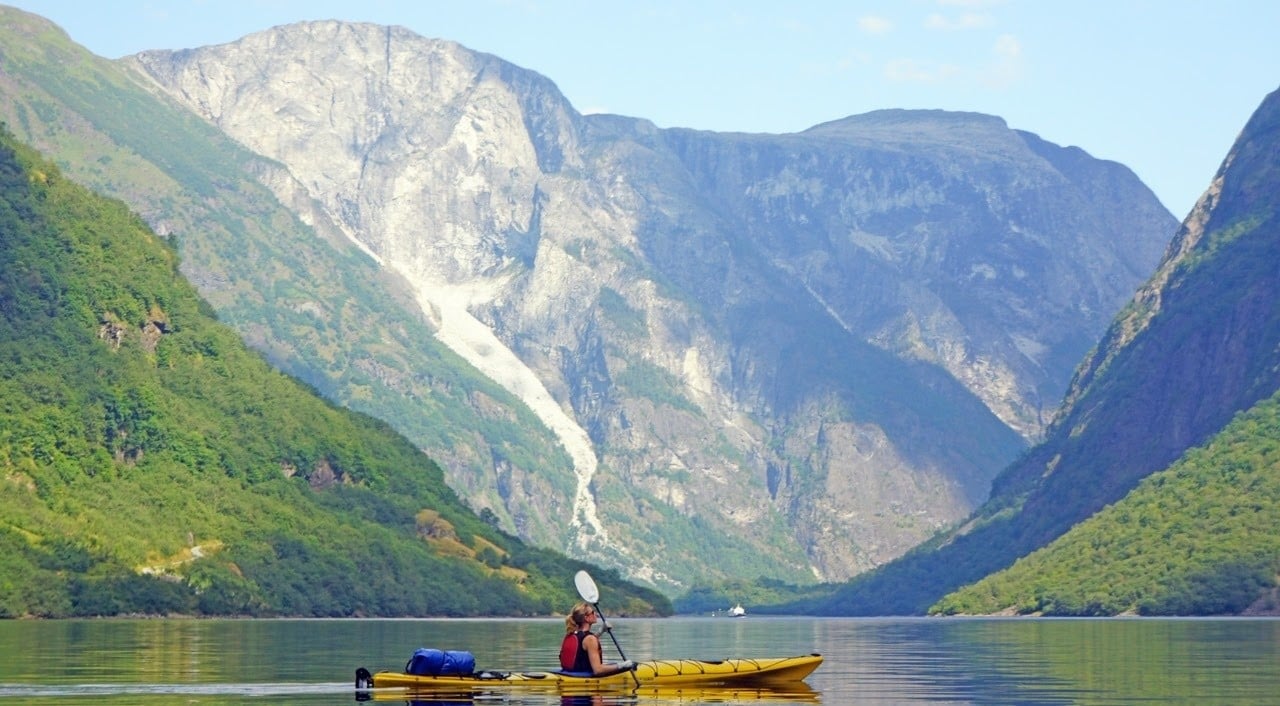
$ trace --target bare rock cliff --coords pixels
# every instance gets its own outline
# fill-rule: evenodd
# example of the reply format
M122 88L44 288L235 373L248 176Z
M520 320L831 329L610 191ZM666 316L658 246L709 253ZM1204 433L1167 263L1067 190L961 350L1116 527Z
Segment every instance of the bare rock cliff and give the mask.
M839 120L794 135L746 135L658 129L642 119L578 114L549 80L498 59L393 27L320 21L280 27L219 47L140 54L125 61L156 86L283 170L263 181L321 230L334 231L408 281L443 343L524 401L574 459L573 489L527 494L503 481L501 463L480 477L448 461L457 450L431 449L477 509L500 505L506 516L563 517L553 542L662 585L679 586L692 577L764 575L842 579L883 563L965 514L986 497L991 478L1049 423L1075 366L1158 259L1177 223L1127 169L1010 129L996 117L941 112L886 111Z

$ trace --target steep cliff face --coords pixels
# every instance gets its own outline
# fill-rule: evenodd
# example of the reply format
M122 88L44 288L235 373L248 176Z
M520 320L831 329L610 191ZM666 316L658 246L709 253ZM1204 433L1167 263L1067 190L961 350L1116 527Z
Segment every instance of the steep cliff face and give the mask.
M1176 223L1130 172L977 115L890 111L838 121L795 135L734 135L659 129L640 119L578 115L547 79L452 43L425 39L398 28L322 21L277 28L231 44L179 52L147 52L126 61L171 96L288 172L265 181L286 204L307 204L307 217L337 231L410 284L443 343L526 402L574 460L575 488L529 496L503 481L500 467L480 477L439 449L456 486L476 489L473 502L500 501L509 515L563 516L562 544L664 585L717 574L846 577L886 562L982 501L992 476L1043 428L1076 363L1157 258Z
M848 330L902 358L923 360L944 368L1005 422L1027 438L1037 438L1063 393L1061 372L1076 363L1136 281L1147 275L1173 228L1172 219L1126 169L1009 129L996 117L935 111L883 111L819 126L787 138L675 133L671 142L695 177L700 192L714 194L724 213L736 214L732 227L782 271L802 283Z
M1280 93L1271 94L1250 119L1211 184L1170 244L1164 258L1080 367L1061 414L1046 438L993 481L992 497L964 528L941 540L935 551L921 551L889 566L870 580L855 582L825 609L849 613L908 613L922 611L947 592L1001 569L1063 534L1075 524L1124 497L1143 478L1166 467L1222 430L1234 417L1280 389L1280 240Z
M1102 433L1110 437L1109 451L1119 458L1142 459L1141 463L1114 464L1097 478L1107 488L1123 490L1221 429L1232 416L1271 394L1280 384L1275 304L1279 284L1276 227L1280 206L1272 187L1278 182L1275 157L1280 150L1280 98L1272 93L1251 118L1214 179L1174 237L1155 272L1116 319L1073 379L1062 418L1054 425L1055 437L1078 437ZM997 495L1016 495L1031 486L1032 469L1010 468L997 485ZM1072 473L1060 473L1066 484Z

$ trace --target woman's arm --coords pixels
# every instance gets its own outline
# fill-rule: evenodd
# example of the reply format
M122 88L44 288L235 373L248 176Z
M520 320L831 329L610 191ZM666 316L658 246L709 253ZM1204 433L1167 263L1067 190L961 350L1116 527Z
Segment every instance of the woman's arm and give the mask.
M593 675L600 676L611 674L634 668L635 663L630 661L618 663L604 663L602 657L602 646L597 636L589 633L582 639L582 644L588 655Z
M598 675L605 671L611 671L611 665L604 664L602 660L602 647L600 642L596 635L589 633L584 636L582 641L583 649L587 652L593 674Z

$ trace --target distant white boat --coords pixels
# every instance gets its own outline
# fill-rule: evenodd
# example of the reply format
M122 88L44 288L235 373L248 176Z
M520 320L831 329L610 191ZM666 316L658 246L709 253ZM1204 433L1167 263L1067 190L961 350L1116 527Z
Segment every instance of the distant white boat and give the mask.
M745 616L746 612L744 608L740 604L736 604L733 608L729 610L729 614L733 617L741 617Z

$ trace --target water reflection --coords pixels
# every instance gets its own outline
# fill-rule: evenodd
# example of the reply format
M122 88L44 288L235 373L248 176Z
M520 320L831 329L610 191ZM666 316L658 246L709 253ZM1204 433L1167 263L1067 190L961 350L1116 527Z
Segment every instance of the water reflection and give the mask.
M378 693L375 702L401 704L500 703L518 706L714 704L890 704L935 703L1016 704L1273 703L1280 683L1280 620L1038 620L918 619L908 620L780 619L753 616L743 619L615 620L615 634L630 658L768 658L821 651L825 664L794 689L724 690L711 689L649 690L576 696L556 692ZM400 670L417 646L470 649L482 669L543 670L554 666L563 622L548 620L151 621L0 621L0 705L134 704L144 706L179 703L218 706L252 703L307 706L355 703L354 668Z
M992 704L1077 704L1087 693L1070 682L1046 676L1043 663L1035 655L1010 648L998 631L974 633L958 621L928 620L899 620L895 621L837 621L829 625L824 641L848 646L850 659L829 661L833 669L812 679L814 687L828 693L850 693L850 703L889 704L937 702Z
M822 703L819 693L804 683L797 683L792 685L754 688L687 687L681 688L644 687L600 693L564 694L553 689L530 692L507 690L469 690L462 692L436 691L422 692L394 690L357 696L357 701L403 704L414 706L430 704L471 704L500 702L506 704L543 704L554 703L563 706L602 706L635 705L654 706L666 704Z
M568 693L552 688L536 690L532 693L509 689L479 689L454 692L436 690L430 691L396 690L359 695L356 700L418 704L450 704L501 701L505 703L523 703L521 699L530 698L529 703L546 703L550 701L566 706L610 706L620 704L671 704L814 703L821 703L820 693L802 681L790 684L762 686L753 688L704 686L668 687L642 686L595 693Z
M827 661L831 668L810 681L827 699L847 691L841 684L858 684L848 703L919 703L943 701L984 704L1091 704L1162 703L1228 704L1277 702L1274 694L1280 685L1280 621L1239 619L1209 620L1169 620L921 619L882 621L833 621L824 637L825 644L844 644L851 658Z

